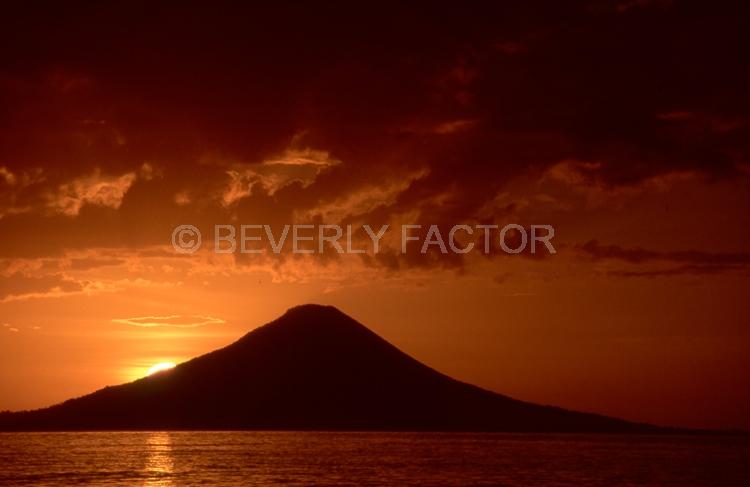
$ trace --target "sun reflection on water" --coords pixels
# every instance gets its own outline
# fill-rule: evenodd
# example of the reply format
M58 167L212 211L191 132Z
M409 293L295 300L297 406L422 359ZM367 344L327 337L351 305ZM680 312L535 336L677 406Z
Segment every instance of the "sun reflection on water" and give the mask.
M174 486L173 477L174 462L172 452L172 443L170 433L166 432L154 432L149 434L146 440L147 448L147 461L145 467L145 471L147 478L144 485L149 486Z

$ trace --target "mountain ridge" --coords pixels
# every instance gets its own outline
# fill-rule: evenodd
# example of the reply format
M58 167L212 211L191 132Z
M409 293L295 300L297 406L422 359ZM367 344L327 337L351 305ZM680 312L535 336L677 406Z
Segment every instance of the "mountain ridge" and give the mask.
M233 343L180 364L173 369L121 385L106 387L90 394L38 410L0 414L0 430L80 430L207 429L274 429L582 432L655 433L676 430L517 400L449 377L409 356L360 323L333 307L308 304L291 308L280 317L247 333Z

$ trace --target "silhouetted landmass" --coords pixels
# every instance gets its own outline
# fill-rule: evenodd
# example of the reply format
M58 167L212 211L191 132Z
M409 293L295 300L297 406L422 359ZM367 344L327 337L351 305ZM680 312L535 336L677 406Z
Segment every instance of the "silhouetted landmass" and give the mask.
M291 309L278 319L249 333L231 345L183 363L171 370L122 385L105 388L91 394L40 410L0 414L0 430L248 429L395 430L553 432L610 432L633 433L663 432L668 430L594 414L581 413L523 402L452 379L413 359L334 307L306 305Z

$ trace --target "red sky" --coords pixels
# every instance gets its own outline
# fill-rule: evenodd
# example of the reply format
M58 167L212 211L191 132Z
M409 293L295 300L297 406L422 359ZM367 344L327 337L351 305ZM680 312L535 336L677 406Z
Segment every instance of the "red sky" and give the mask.
M0 36L0 410L39 407L140 376L156 362L184 360L228 343L299 303L314 302L335 305L418 359L454 377L522 399L658 423L702 427L750 427L749 288L750 242L750 73L746 61L750 17L744 5L647 0L439 7L431 4L359 6L345 4L240 7L227 4L201 8L113 2L105 4L81 2L11 13ZM387 241L378 255L215 254L205 247L190 256L172 249L171 232L179 224L195 224L209 241L214 224L292 224L296 223L362 225L547 224L555 226L556 255L399 254L397 242Z

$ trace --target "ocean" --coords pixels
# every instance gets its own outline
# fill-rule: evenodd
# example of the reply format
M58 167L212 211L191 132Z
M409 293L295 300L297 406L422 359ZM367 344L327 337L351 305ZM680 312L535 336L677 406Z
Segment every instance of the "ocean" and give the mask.
M467 486L471 485L514 486L613 486L617 485L750 486L750 439L746 437L690 436L586 435L360 432L153 431L141 432L0 433L0 485L67 485L71 484L169 486L198 485L274 485Z

